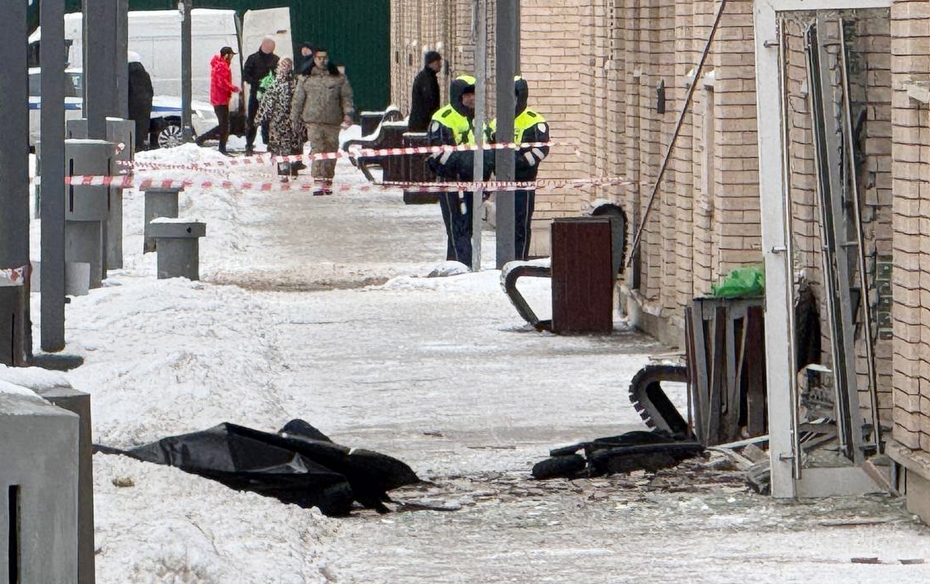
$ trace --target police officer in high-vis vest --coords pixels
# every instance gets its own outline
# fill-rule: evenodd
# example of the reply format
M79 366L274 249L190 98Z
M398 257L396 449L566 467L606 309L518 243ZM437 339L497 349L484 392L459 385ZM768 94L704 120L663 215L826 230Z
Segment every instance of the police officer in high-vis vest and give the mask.
M513 142L517 144L526 143L547 143L549 139L549 128L543 116L527 107L528 97L528 85L525 79L517 75L515 83L516 108L515 113ZM514 191L515 245L515 260L526 260L529 252L531 235L531 224L535 201L535 189ZM549 154L549 146L536 145L515 150L515 182L530 182L536 180L540 163ZM496 119L489 124L495 134L491 138L496 142L505 142L507 137L496 135Z
M453 80L450 87L450 103L438 110L432 117L428 131L429 145L472 145L476 143L474 124L475 78L468 75L460 75ZM458 261L472 268L472 226L473 192L443 192L438 195L447 236L447 260ZM474 151L444 151L430 156L428 163L441 182L473 182ZM491 157L485 156L485 180L490 177L491 165L487 163Z

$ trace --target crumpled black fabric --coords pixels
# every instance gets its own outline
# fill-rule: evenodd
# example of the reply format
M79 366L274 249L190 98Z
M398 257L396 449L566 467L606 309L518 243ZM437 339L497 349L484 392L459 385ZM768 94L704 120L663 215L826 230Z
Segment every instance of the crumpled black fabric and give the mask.
M421 482L413 470L400 460L376 452L339 445L304 420L294 419L275 434L260 431L230 423L223 423L204 431L164 438L155 442L127 450L98 446L95 451L124 455L143 461L173 466L190 473L215 480L231 488L250 491L304 507L317 507L327 516L343 516L349 513L354 502L381 512L389 511L383 503L390 500L386 492L402 486Z
M638 470L654 471L675 466L684 460L702 455L705 449L700 443L675 437L659 431L631 431L621 435L601 438L551 450L550 457L535 464L532 470L532 476L537 479L594 477L617 473L627 473Z

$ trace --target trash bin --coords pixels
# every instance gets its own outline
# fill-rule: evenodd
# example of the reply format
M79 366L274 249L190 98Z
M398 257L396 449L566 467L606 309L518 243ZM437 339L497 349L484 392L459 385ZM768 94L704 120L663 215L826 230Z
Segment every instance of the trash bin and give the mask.
M753 437L767 434L766 415L765 344L764 329L764 297L733 298L700 297L694 299L685 312L686 351L689 375L689 398L692 405L694 432L698 440L705 446L729 443L747 437Z
M407 171L405 181L421 183L435 181L435 175L428 166L429 153L405 155ZM434 192L425 192L413 189L405 189L403 193L403 201L407 204L432 204L438 202L438 194ZM403 147L423 147L429 145L428 134L424 132L404 132L403 137Z
M611 218L601 216L554 219L551 229L552 315L552 331L558 334L610 334L613 329L613 302L615 278L617 271L614 266L612 241L613 231Z
M383 139L378 147L382 149L397 148L403 146L403 135L407 130L407 121L386 121L381 124ZM399 182L405 180L406 172L406 157L394 155L392 156L384 156L381 164L383 171L382 180L386 182Z

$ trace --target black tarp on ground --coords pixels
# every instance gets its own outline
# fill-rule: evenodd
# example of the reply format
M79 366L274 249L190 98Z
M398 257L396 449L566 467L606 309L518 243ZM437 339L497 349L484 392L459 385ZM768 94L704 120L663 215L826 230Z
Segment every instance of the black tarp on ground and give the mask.
M97 447L98 451L125 455L143 461L174 466L187 472L215 480L234 489L251 491L305 507L317 506L326 515L335 516L348 514L354 501L383 513L388 510L382 503L389 500L387 491L421 481L408 465L392 457L368 450L350 448L336 444L321 432L303 420L296 419L291 421L276 434L264 432L229 423L223 423L204 431L170 437L125 451L106 447Z

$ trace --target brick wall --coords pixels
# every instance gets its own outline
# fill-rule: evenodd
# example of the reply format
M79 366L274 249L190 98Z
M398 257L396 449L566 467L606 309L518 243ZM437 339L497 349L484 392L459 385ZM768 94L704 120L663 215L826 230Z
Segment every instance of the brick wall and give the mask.
M555 148L541 168L541 179L569 179L596 176L626 176L635 184L577 190L541 190L537 197L533 253L548 255L548 223L555 217L581 214L606 201L622 205L630 220L630 241L647 208L649 196L699 57L709 33L717 1L649 0L640 3L620 0L541 0L521 3L521 72L530 84L530 104L550 121L552 140L577 141L579 148ZM713 71L717 80L699 83L642 236L637 287L649 310L679 320L690 297L707 293L711 284L732 268L760 260L756 146L751 0L730 0L703 74ZM451 75L473 71L472 1L463 0L435 3L424 0L395 0L392 4L392 98L407 114L410 87L424 49L442 47ZM665 89L665 113L657 113L657 88L661 82ZM493 32L495 1L488 1L489 30ZM489 49L493 69L493 45Z
M915 81L930 81L930 3L923 1L901 1L893 4L891 12L891 103L892 164L891 168L893 199L893 336L894 438L905 447L930 452L930 323L930 191L930 116L927 105L907 96L907 85Z

